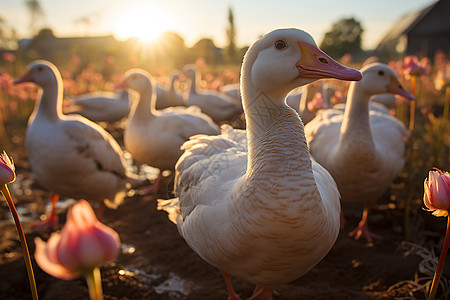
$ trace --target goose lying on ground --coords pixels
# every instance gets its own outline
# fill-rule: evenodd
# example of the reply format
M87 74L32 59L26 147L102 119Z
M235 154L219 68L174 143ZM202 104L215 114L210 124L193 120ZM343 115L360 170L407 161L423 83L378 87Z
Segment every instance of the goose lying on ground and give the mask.
M320 78L335 78L349 80L358 80L362 77L358 71L342 66L318 49L312 37L305 32L297 29L280 29L267 34L251 46L245 56L241 71L241 87L244 110L246 114L247 136L243 138L243 131L236 131L226 126L220 136L194 136L181 147L185 151L176 165L175 191L178 198L159 202L159 208L167 211L171 220L176 221L180 233L192 249L208 262L223 272L231 299L240 299L232 289L228 274L242 278L258 285L252 299L261 296L272 299L272 286L292 281L303 275L316 265L330 250L338 235L340 208L338 191L333 179L325 169L310 159L302 123L296 112L286 104L285 99L288 93L296 87L308 84Z
M156 96L153 89L155 85L151 76L148 72L140 69L132 69L125 74L125 78L123 82L118 85L122 88L131 88L139 93L139 98L134 104L131 110L124 134L124 143L126 148L137 161L160 169L158 179L153 187L142 192L146 193L153 192L157 192L162 173L161 171L168 170L174 170L176 162L183 152L180 146L192 136L198 134L216 135L220 133L218 126L214 123L210 117L200 111L199 107L174 107L161 110L155 110Z
M103 122L114 123L120 121L128 115L131 105L131 96L127 90L121 90L116 93L108 92L100 92L85 94L69 99L68 106L64 109L64 113L69 114L78 114L94 122Z
M186 99L186 106L198 106L202 111L204 113L211 117L217 124L224 123L234 120L243 113L242 105L228 95L212 90L198 90L199 80L199 73L198 68L194 65L187 65L184 69L184 75L192 82Z

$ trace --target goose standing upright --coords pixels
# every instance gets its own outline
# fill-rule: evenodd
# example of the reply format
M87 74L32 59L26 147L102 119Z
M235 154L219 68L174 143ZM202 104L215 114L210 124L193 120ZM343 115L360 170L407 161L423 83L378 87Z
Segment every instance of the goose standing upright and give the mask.
M405 139L409 136L409 132L399 120L385 113L369 109L370 98L374 95L384 93L391 93L400 95L408 99L415 98L402 87L394 70L383 64L377 63L366 66L362 69L363 79L358 82L351 82L349 90L349 96L345 108L345 112L337 109L324 110L305 127L306 136L309 144L312 157L329 171L335 179L344 202L364 202L365 206L362 219L357 228L350 233L357 239L363 237L370 241L378 236L369 231L367 223L368 214L371 206L385 191L402 170L404 165L405 145Z
M243 113L242 105L226 94L212 90L200 91L198 90L199 80L199 73L198 68L194 65L186 65L183 71L186 77L190 79L191 85L187 97L186 102L188 106L198 106L202 111L204 113L211 117L218 124L231 121L235 119Z
M179 147L192 136L197 134L216 135L220 133L219 127L214 123L210 117L200 111L199 107L173 107L160 110L156 110L156 94L153 90L155 85L153 79L149 73L141 69L131 69L125 73L125 79L117 86L123 88L131 88L139 93L139 99L133 104L125 130L124 135L124 143L126 148L137 161L160 169L159 175L154 185L148 189L143 189L143 193L157 192L162 175L161 171L168 170L174 170L176 162L183 152Z
M303 275L316 265L330 250L338 235L340 209L339 194L333 178L323 167L311 160L305 138L302 123L296 112L286 104L285 99L288 93L295 88L322 78L335 78L349 80L360 80L361 74L357 71L340 65L320 50L311 36L302 30L294 29L278 29L267 34L253 44L245 55L241 71L241 91L247 126L247 138L227 126L220 136L195 136L183 145L184 152L176 166L175 192L178 198L159 202L159 208L167 211L171 220L176 221L180 233L192 249L208 262L223 272L229 293L229 299L240 299L231 287L228 273L258 285L252 299L262 296L272 300L272 286L292 281Z
M63 115L62 110L62 79L57 67L48 61L38 60L29 65L25 74L14 82L16 84L24 82L33 82L42 88L41 97L37 100L33 111L29 119L26 134L26 147L31 168L35 176L36 181L48 190L54 193L52 201L52 212L45 222L37 228L44 228L48 226L55 226L56 219L55 212L55 206L57 199L61 196L100 202L102 209L104 201L112 205L117 205L124 199L127 181L133 180L127 174L122 151L118 144L103 128L91 121L79 115Z

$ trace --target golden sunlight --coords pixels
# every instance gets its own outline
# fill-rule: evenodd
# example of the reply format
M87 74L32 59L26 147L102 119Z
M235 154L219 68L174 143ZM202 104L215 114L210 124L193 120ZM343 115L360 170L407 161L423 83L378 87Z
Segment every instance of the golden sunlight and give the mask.
M137 8L124 13L124 14L117 23L114 30L115 34L118 39L126 39L134 37L139 39L143 42L150 43L158 39L162 33L168 30L170 26L170 21L167 15L154 10L140 9Z

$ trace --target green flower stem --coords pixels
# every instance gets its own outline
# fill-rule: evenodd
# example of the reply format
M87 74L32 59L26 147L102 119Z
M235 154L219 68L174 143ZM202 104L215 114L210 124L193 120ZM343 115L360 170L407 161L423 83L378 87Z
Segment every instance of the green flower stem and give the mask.
M446 257L449 245L450 239L450 219L448 216L447 219L447 228L445 237L441 253L435 272L428 300L434 300L439 283L440 278L442 273Z
M89 290L90 298L92 300L103 300L103 295L101 281L101 275L99 267L97 267L85 273L85 274Z
M14 220L15 224L20 240L22 249L27 271L30 286L33 300L38 300L38 295L35 281L34 274L31 261L29 251L25 237L19 217L13 201L6 185L0 185L0 189L4 196L11 212Z

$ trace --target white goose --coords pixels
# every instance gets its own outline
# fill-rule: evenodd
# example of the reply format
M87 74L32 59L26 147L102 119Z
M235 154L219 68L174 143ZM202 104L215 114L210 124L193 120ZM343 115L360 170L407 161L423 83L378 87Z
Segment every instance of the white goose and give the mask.
M386 94L381 94L375 95L370 98L369 106L369 110L389 114L391 109L395 107L397 99L395 95L388 93L384 93ZM342 102L344 103L339 103L335 105L331 108L340 110L344 112L346 106L346 102Z
M178 81L180 77L180 71L175 70L169 73L169 82L167 87L163 87L159 85L156 85L156 102L155 109L159 110L170 107L186 106L182 94L176 89L175 85L176 81Z
M241 115L243 111L242 106L235 100L231 97L223 93L212 90L207 90L201 91L198 89L200 73L195 65L186 65L183 70L186 77L192 82L187 97L186 102L188 106L198 106L202 111L213 119L218 124L231 121L235 119Z
M29 161L36 180L45 188L54 193L52 211L48 219L39 228L54 226L56 221L54 212L55 204L59 196L98 201L103 205L104 201L116 205L122 201L125 195L126 184L128 180L122 150L116 141L103 129L98 125L79 115L63 115L62 110L62 78L57 68L51 62L39 60L29 64L26 74L14 82L16 84L24 82L33 82L42 88L42 93L29 119L26 135L26 145Z
M289 282L303 275L316 265L330 250L338 235L340 208L338 190L330 174L318 164L311 161L303 130L303 124L295 111L286 105L285 98L292 89L312 82L320 78L331 77L356 81L362 77L359 72L340 65L318 49L312 37L305 32L297 29L279 29L267 34L251 46L245 56L241 72L241 85L247 128L247 138L243 138L242 132L225 127L221 136L196 136L182 146L185 152L178 161L176 168L176 194L178 198L159 202L159 208L167 211L171 220L176 221L180 233L192 249L209 263L223 271L231 299L239 299L232 289L228 274L242 278L258 285L253 297L263 294L272 299L272 285ZM248 137L248 152L246 142Z
M218 127L210 117L203 113L196 107L174 107L161 110L155 110L156 96L153 90L155 84L150 74L144 70L138 69L130 69L125 75L125 79L118 85L122 88L131 88L139 93L139 99L133 104L125 130L124 135L124 143L126 148L137 161L160 169L160 171L169 170L174 170L176 162L183 152L179 147L192 136L198 134L216 135L221 133ZM161 171L157 180L152 188L146 190L147 193L157 191L161 177Z
M310 148L311 155L331 173L337 184L342 197L342 201L356 202L360 201L365 203L363 217L357 228L351 233L356 239L363 237L370 241L375 237L380 237L368 231L367 218L370 207L385 191L402 170L404 165L405 140L409 133L403 124L398 120L385 113L368 109L371 96L383 93L394 93L410 99L415 98L403 89L394 71L386 65L377 63L366 66L362 69L363 77L361 81L351 83L349 90L349 96L344 112L336 109L324 110L304 128Z
M225 85L221 88L221 92L233 98L237 103L241 103L240 87L239 83L234 83Z
M397 102L397 98L395 94L385 93L387 94L382 94L376 95L371 97L371 109L377 109L382 112L389 113L390 110L396 107Z
M75 97L69 100L68 105L64 110L64 113L69 114L78 114L94 122L103 122L114 123L119 121L126 117L130 110L132 100L130 95L127 90L121 90L116 93L106 92L99 92L86 94Z

